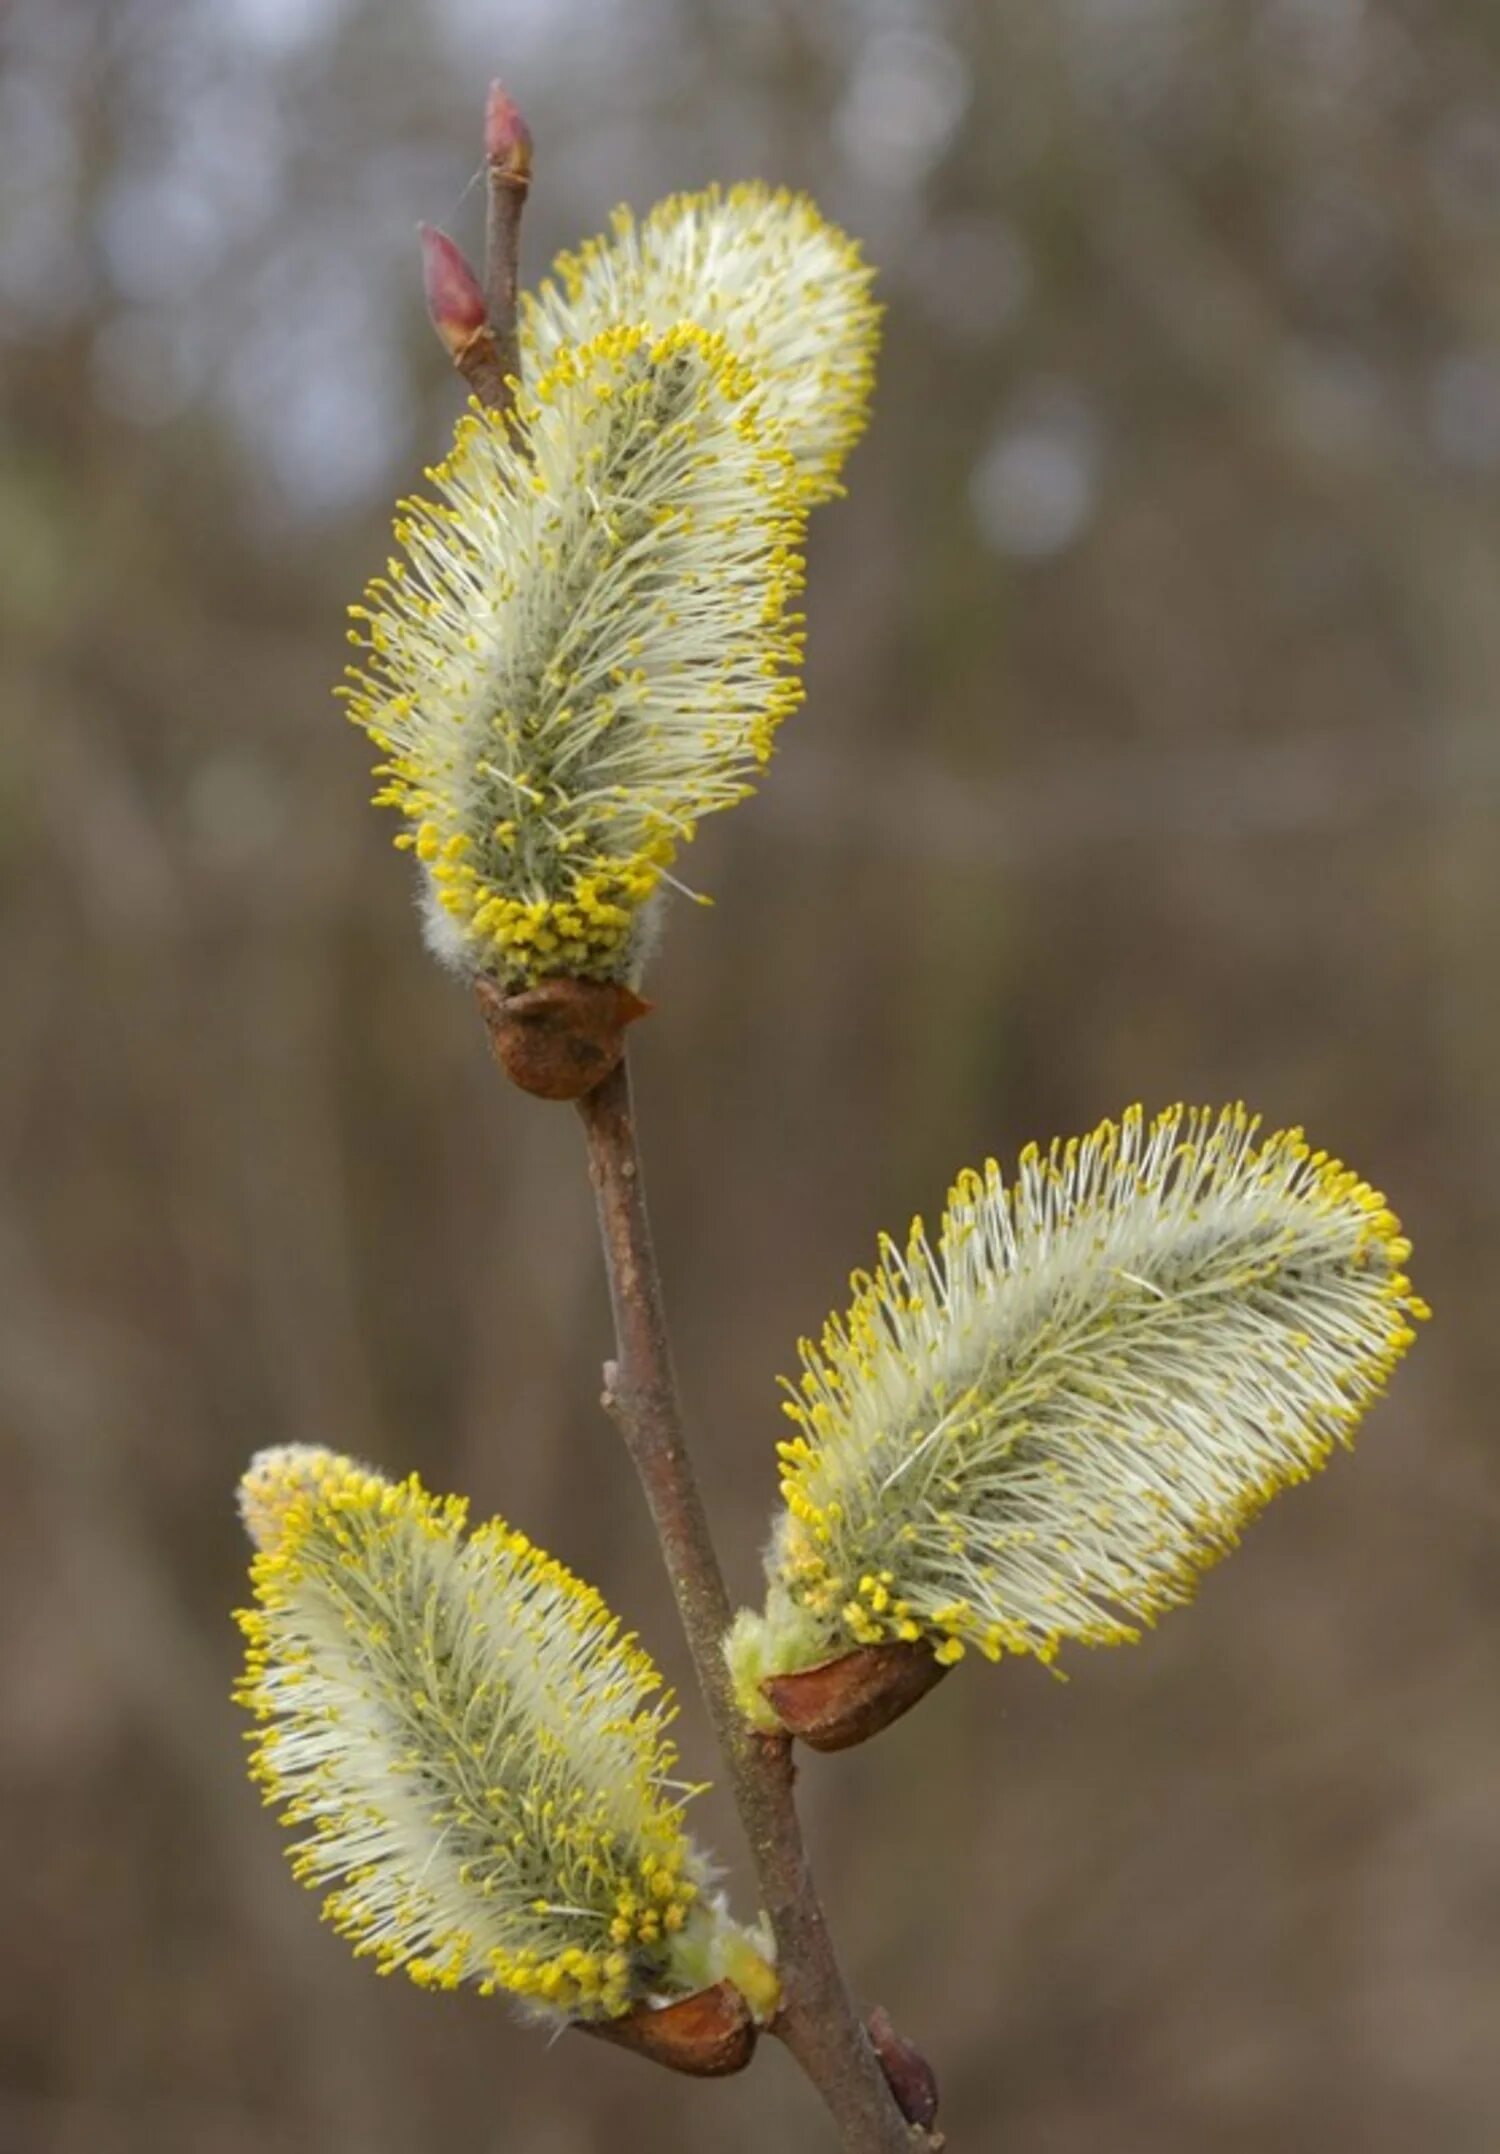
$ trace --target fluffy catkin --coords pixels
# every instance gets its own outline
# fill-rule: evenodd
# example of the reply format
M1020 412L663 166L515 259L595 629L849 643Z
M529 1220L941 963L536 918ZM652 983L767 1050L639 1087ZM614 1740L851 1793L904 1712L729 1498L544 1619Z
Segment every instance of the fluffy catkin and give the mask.
M591 1589L499 1520L465 1535L465 1506L324 1451L297 1447L260 1454L241 1483L241 1512L257 1548L251 1572L256 1605L239 1616L249 1647L238 1698L258 1720L251 1772L301 1836L291 1850L295 1874L326 1892L324 1915L385 1973L400 1969L422 1986L452 1988L467 1979L555 2016L595 2020L696 1990L730 1972L761 2011L775 1999L765 1941L738 1928L706 1891L708 1867L683 1830L684 1797L666 1731L674 1710L653 1665Z
M404 551L352 611L362 659L343 689L351 716L380 748L378 804L398 809L406 825L396 841L421 861L430 942L445 962L513 989L555 977L633 982L648 944L651 903L700 817L743 799L770 753L777 726L800 699L803 500L793 457L752 373L720 336L683 322L660 330L620 324L554 352L507 419L475 406L460 420L451 454L428 474L436 498L403 502L395 533Z
M1384 1197L1294 1129L1261 1136L1259 1120L1238 1106L1220 1111L1174 1107L1148 1123L1138 1108L1082 1139L1024 1151L1009 1185L995 1163L958 1179L933 1248L918 1220L904 1249L883 1239L875 1273L855 1275L853 1305L801 1351L805 1370L787 1405L799 1433L780 1447L784 1507L769 1552L767 1609L739 1617L729 1651L744 1709L767 1725L761 1681L881 1640L927 1641L945 1663L973 1644L990 1657L1026 1652L1049 1662L1065 1642L1120 1643L1190 1596L1198 1574L1235 1545L1242 1525L1280 1489L1306 1479L1353 1430L1429 1312L1402 1269L1411 1249Z

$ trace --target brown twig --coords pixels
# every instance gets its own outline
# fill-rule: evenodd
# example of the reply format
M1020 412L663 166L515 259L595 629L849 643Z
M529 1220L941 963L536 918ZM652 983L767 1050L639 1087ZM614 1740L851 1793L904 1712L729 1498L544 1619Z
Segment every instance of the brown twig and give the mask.
M512 409L520 359L517 322L520 226L532 170L532 140L529 128L503 86L497 81L490 84L485 113L485 157L487 188L485 267L483 285L453 240L431 225L420 225L425 290L430 318L454 365L483 405L502 414Z
M606 1366L605 1404L618 1424L644 1488L702 1688L755 1864L762 1898L776 1937L784 2001L773 2027L814 2084L838 2126L846 2154L909 2154L932 2143L902 2118L844 1984L810 1870L793 1799L794 1768L789 1738L753 1733L736 1708L722 1651L731 1610L684 1436L633 1121L628 1067L625 1061L580 1103L610 1285L619 1359Z
M521 219L530 184L533 150L531 132L500 81L493 81L489 88L485 119L487 203L484 290L488 318L501 375L501 409L508 409L513 393L508 384L520 372L517 324L519 239Z

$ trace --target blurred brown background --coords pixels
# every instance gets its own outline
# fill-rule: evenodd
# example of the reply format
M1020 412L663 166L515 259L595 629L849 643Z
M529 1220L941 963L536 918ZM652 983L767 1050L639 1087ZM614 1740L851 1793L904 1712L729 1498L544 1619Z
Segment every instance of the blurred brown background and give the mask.
M773 1486L777 1373L886 1226L937 1203L957 1166L1143 1101L1241 1096L1342 1150L1398 1202L1438 1317L1352 1459L1276 1512L1143 1651L1074 1657L1067 1686L1026 1665L968 1671L871 1750L806 1767L808 1823L852 1978L940 2061L954 2154L1489 2154L1500 2145L1500 1482L1493 1456L1500 1107L1500 12L1481 0L425 0L19 0L1 33L0 1060L0 2154L583 2154L592 2148L824 2150L830 2135L781 2055L722 2089L689 2086L573 2038L551 2051L496 2005L380 1983L317 1923L242 1775L229 1689L244 1563L230 1493L245 1456L269 1440L327 1441L501 1508L596 1581L686 1677L640 1502L595 1398L608 1324L572 1118L505 1092L467 997L424 959L390 825L367 810L366 748L331 704L346 602L385 554L389 504L440 446L460 397L420 311L414 220L478 235L472 170L484 78L504 71L535 123L540 167L525 239L529 274L626 198L748 173L807 184L880 264L889 325L874 428L813 535L810 698L756 802L706 828L688 871L718 907L673 918L637 1051L641 1109L682 1374L735 1590L749 1596ZM742 1871L732 1819L715 1794L698 1825ZM707 1737L689 1697L683 1744L707 1772Z

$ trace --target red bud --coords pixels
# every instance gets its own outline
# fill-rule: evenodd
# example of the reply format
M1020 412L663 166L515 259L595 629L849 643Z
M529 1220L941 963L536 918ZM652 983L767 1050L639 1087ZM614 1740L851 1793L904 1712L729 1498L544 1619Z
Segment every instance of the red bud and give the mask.
M486 322L486 308L480 284L458 246L439 229L424 223L418 227L422 253L425 297L433 325L452 357L458 357Z
M510 177L524 183L531 174L533 144L530 130L517 106L497 78L490 83L485 112L485 157L489 165L500 168Z

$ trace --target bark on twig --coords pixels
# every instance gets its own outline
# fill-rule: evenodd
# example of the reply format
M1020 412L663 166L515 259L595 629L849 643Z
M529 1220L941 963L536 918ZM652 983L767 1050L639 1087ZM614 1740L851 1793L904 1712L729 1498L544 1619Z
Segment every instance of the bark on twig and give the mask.
M773 2027L813 2082L838 2126L846 2154L909 2154L932 2143L901 2116L839 1970L809 1865L793 1800L794 1768L789 1738L754 1733L736 1708L722 1651L731 1609L686 1444L650 1230L632 1114L628 1064L624 1061L580 1102L615 1315L618 1359L607 1366L605 1402L626 1442L650 1507L689 1644L755 1863L762 1899L776 1937L784 2001Z
M491 83L486 107L485 130L487 205L484 286L486 307L501 383L496 409L507 410L514 396L509 382L520 374L517 322L520 226L531 178L533 149L530 131L513 101L498 81Z

